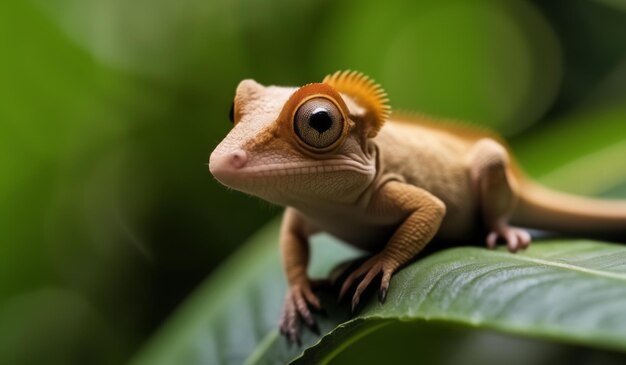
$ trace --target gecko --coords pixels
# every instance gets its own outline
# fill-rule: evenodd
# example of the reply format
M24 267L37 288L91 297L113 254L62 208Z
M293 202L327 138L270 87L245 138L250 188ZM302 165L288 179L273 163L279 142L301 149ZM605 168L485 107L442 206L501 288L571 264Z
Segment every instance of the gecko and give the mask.
M524 174L503 139L492 132L419 115L409 116L391 112L387 95L380 85L363 73L347 70L328 75L321 81L298 87L264 86L251 79L242 80L237 86L230 114L233 128L209 156L209 169L213 176L225 186L285 207L280 230L279 246L288 287L279 324L280 332L292 341L298 342L302 322L315 331L317 327L311 311L321 309L320 300L314 291L315 283L307 274L309 259L309 238L316 233L325 232L370 253L371 257L347 275L339 291L340 298L352 291L352 311L356 308L364 291L374 281L379 282L378 297L381 303L385 302L392 275L409 262L430 242L462 242L471 237L484 239L488 248L495 248L500 241L513 253L527 248L532 241L528 228L584 237L609 236L624 238L626 234L626 202L587 198L554 191L540 185Z

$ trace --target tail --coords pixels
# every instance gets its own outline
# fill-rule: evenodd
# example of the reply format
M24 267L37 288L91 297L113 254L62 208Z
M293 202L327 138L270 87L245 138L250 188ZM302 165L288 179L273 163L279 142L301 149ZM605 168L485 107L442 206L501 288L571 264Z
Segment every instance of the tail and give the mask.
M592 238L601 238L626 242L626 200L604 200L581 197L554 191L534 183L525 183L523 187L516 207L511 218L511 223L518 226L549 231L572 236Z

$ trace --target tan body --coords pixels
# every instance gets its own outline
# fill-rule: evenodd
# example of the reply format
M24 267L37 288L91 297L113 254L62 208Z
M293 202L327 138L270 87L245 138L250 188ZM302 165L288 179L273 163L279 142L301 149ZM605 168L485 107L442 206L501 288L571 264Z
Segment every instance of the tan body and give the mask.
M372 199L379 187L390 181L399 181L424 189L440 199L446 207L446 214L436 236L447 241L452 240L466 240L469 235L476 233L478 201L472 186L470 168L465 158L473 145L445 131L435 132L430 128L420 125L418 119L411 123L392 120L387 121L385 126L371 142L376 147L378 175L358 201L342 205L331 202L308 203L293 207L306 218L309 234L321 231L329 233L359 248L374 252L380 250L380 242L386 242L397 227L405 218L403 214L386 214L371 209Z
M494 135L420 117L409 118L389 116L383 91L363 75L352 72L343 72L327 77L323 83L306 85L301 88L264 87L250 80L243 81L238 87L233 112L234 128L211 155L210 168L215 177L226 185L286 207L281 230L281 251L289 287L280 326L282 332L297 341L300 320L315 328L309 305L319 309L320 305L307 274L309 254L309 237L318 232L327 232L350 244L375 254L347 277L341 289L340 298L355 284L352 305L353 309L358 305L361 294L377 275L382 274L379 297L384 302L392 274L413 258L432 240L459 242L485 234L488 247L494 248L497 240L503 240L511 252L527 248L531 240L530 234L516 226L587 236L609 236L626 239L626 202L598 201L552 192L533 183L524 177L501 140Z
M435 237L447 240L463 240L476 232L478 201L471 179L471 162L468 157L476 141L469 141L444 130L437 130L428 125L419 124L419 118L412 121L397 122L391 119L374 140L380 152L381 182L396 179L426 190L441 200L446 208L446 214Z

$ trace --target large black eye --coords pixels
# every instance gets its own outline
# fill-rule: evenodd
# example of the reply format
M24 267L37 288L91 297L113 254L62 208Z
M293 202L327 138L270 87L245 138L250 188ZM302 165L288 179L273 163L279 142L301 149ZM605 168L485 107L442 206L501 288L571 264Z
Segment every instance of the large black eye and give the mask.
M229 115L229 120L232 122L230 123L234 123L234 101L233 101L230 108Z
M344 128L344 121L341 113L336 105L328 99L322 98L315 98L307 101L299 107L295 114L294 121L294 128L297 135L306 144L315 148L321 149L329 146L336 142L341 136Z

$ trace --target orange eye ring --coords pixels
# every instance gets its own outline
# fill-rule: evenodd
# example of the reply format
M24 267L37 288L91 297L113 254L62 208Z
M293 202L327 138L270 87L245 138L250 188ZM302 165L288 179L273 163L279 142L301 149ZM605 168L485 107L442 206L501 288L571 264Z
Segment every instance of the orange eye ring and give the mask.
M327 95L323 94L314 94L302 99L293 109L290 120L291 132L300 147L317 154L330 152L343 142L350 128L346 114L337 102Z
M280 132L284 138L290 140L292 144L302 152L311 156L317 156L331 152L338 148L343 143L354 126L354 123L349 119L347 106L339 93L332 86L322 83L311 83L303 86L296 90L289 98L285 104L277 120ZM318 144L320 147L308 144L301 139L302 131L296 131L295 119L298 112L304 105L313 99L318 99L330 106L330 108L337 111L336 116L341 123L338 138L327 144ZM321 139L327 138L324 135Z

